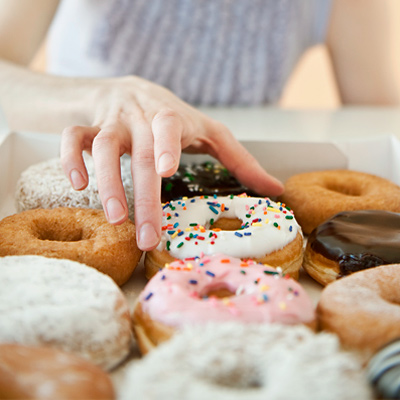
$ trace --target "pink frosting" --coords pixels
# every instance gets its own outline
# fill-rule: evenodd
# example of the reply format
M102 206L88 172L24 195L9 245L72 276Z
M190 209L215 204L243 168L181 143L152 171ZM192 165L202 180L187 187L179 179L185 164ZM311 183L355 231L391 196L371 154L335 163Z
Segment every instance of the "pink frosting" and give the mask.
M199 258L174 261L156 274L148 283L139 298L143 311L149 315L152 319L173 327L179 327L185 324L196 324L214 321L228 321L237 320L250 323L270 323L274 322L288 324L309 323L315 319L315 309L311 300L299 283L288 276L284 276L280 271L268 266L250 261L245 261L229 256L218 254L213 256L204 256ZM212 291L223 288L229 290L234 296L222 298L207 295Z

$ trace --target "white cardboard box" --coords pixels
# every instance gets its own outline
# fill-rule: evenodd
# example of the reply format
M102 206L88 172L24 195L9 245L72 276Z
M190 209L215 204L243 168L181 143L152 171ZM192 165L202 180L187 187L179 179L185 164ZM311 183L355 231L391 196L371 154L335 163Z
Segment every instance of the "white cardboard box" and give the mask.
M270 128L264 127L265 110L253 111L224 110L219 112L211 111L211 115L231 123L231 129L235 132L235 120L237 124L237 136L266 170L283 180L296 173L306 171L339 168L345 168L368 172L387 178L400 185L400 142L396 134L400 131L400 119L395 118L395 133L388 130L382 132L378 127L364 135L357 132L350 136L341 134L318 137L317 132L302 132L300 127L300 133L289 132L282 127L282 135L279 135L279 125L273 124L274 134L270 135ZM14 196L16 182L22 171L31 165L59 155L60 136L56 134L49 134L29 132L11 132L0 117L0 218L15 213ZM141 262L130 280L123 288L131 306L146 282L143 272L143 262ZM322 287L302 273L300 280L316 304ZM112 373L117 386L123 374L123 366ZM293 118L290 113L284 115L271 113L271 119ZM134 349L130 359L139 358L138 350ZM245 128L251 126L252 133L248 135ZM350 114L349 125L354 116ZM348 125L345 132L352 131ZM285 120L291 129L295 128ZM300 117L296 112L295 119ZM184 162L188 156L183 156ZM201 159L205 156L195 156ZM374 121L378 117L374 114Z

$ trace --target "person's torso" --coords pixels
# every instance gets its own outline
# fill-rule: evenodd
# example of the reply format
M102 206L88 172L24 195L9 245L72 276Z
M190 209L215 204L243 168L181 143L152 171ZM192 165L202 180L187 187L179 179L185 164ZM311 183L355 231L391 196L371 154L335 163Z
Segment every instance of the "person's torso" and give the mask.
M300 57L307 48L323 40L330 11L330 0L65 0L61 3L50 33L48 59L48 71L57 75L106 77L134 74L165 86L189 103L203 105L252 105L276 102L279 98L286 81Z

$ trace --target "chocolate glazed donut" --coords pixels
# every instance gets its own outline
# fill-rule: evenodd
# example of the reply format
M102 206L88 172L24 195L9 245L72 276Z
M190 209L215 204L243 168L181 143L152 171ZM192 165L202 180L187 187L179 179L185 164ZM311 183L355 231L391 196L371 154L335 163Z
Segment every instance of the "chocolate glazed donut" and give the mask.
M304 267L309 274L319 282L325 285L336 279L365 269L387 264L400 263L400 214L381 210L369 210L367 211L353 211L339 213L313 230L308 239L304 261Z
M225 167L217 163L208 161L197 164L181 164L175 174L171 177L162 179L162 201L165 202L185 197L191 197L205 195L213 195L215 194L220 196L233 194L237 195L245 192L249 195L255 195L254 191L250 193L248 188L244 186L233 177Z

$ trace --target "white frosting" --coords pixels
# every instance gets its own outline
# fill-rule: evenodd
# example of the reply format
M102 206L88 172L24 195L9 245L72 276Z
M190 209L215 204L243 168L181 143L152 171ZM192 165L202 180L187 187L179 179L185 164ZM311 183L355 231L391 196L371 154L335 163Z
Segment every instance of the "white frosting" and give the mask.
M162 238L157 250L167 249L173 257L181 259L208 254L225 254L235 257L242 258L261 257L274 251L281 249L294 240L297 234L301 229L294 217L292 212L284 207L279 203L274 202L266 198L257 198L242 196L228 196L224 197L203 196L187 199L172 201L164 206L162 225L163 227ZM219 217L237 218L246 224L245 228L237 231L213 231L210 222L213 218L216 222Z
M183 397L187 400L215 399L222 400L262 400L304 399L311 400L347 400L360 399L367 400L373 398L359 362L349 353L342 352L336 336L327 333L315 334L303 326L290 327L277 324L243 324L230 322L191 327L187 327L173 336L171 340L158 346L143 358L128 365L120 392L119 400L142 399L154 399L175 400Z
M93 160L92 157L84 153L85 162L89 177L89 185L83 190L77 191L72 188L71 184L65 175L59 158L54 158L31 166L22 173L17 183L15 195L15 204L18 212L39 208L74 207L79 207L97 209L102 209L101 201L99 196ZM133 185L131 174L131 159L128 155L121 157L121 176L127 199L130 219L134 219Z
M129 312L128 305L119 288L109 277L88 266L68 260L46 258L39 256L10 256L0 258L0 280L1 284L0 297L0 342L9 342L27 345L40 345L47 344L82 356L107 369L116 365L129 353L132 336L129 321L126 317Z

